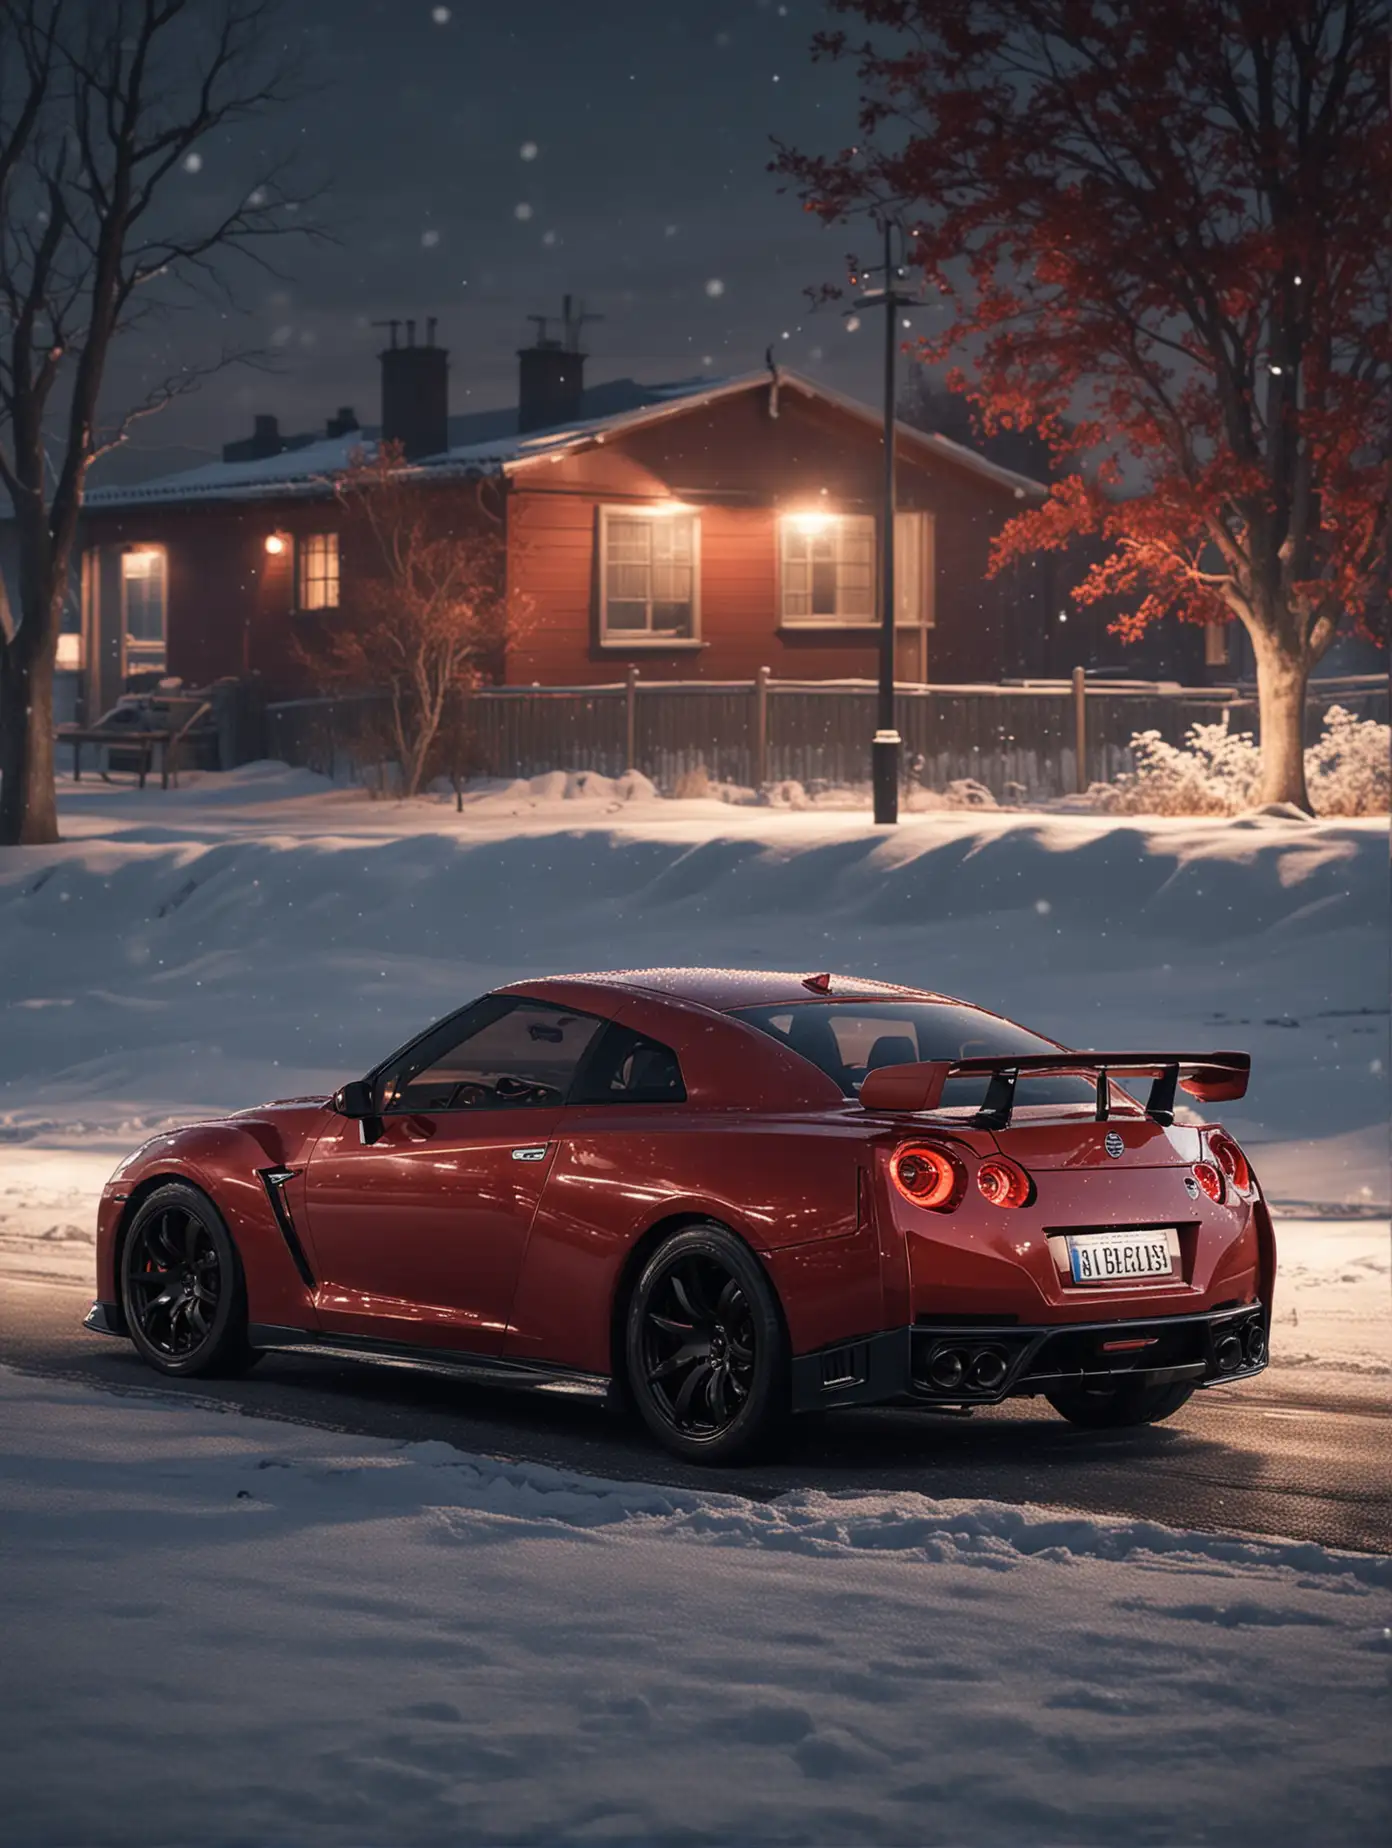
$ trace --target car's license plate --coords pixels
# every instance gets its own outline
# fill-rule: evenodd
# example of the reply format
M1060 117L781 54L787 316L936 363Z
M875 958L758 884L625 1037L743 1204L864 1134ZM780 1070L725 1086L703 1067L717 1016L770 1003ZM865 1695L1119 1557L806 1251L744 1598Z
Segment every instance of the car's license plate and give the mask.
M1165 1229L1091 1234L1067 1239L1073 1281L1084 1284L1103 1283L1155 1276L1173 1275L1173 1261L1170 1239Z

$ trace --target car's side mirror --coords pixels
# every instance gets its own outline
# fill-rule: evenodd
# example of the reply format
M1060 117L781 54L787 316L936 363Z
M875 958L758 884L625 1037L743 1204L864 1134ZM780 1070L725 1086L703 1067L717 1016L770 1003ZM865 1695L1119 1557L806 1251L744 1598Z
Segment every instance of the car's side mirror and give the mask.
M342 1116L353 1119L365 1119L374 1117L379 1114L372 1087L366 1080L346 1082L335 1094L332 1101L334 1110Z

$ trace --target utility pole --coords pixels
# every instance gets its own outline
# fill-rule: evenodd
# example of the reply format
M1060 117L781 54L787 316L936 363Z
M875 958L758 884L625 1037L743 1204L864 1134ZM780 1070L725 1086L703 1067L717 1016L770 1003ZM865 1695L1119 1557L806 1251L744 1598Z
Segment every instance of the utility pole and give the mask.
M895 281L904 271L894 260L895 221L887 215L883 225L883 289L867 293L854 303L855 308L884 307L885 316L883 436L884 466L880 548L880 620L876 728L872 745L872 781L875 824L897 824L902 742L896 726L894 705L895 623L896 405L897 315L901 309L919 305L916 297L896 290Z

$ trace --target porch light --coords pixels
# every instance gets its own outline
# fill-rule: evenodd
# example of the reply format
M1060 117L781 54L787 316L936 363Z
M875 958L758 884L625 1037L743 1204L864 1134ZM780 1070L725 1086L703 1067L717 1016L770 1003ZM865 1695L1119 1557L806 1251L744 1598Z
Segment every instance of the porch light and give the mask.
M792 512L788 517L791 523L797 530L810 534L825 532L834 524L838 516L834 514L818 510Z
M286 550L286 541L284 536L278 533L271 533L266 536L264 543L264 549L269 556L279 556Z

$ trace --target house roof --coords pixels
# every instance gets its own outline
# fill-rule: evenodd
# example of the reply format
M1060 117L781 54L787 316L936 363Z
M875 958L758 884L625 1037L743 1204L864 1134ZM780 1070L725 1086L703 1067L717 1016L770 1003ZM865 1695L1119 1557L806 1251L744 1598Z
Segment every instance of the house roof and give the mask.
M766 369L718 381L694 381L644 388L649 400L632 408L525 434L501 434L453 447L409 465L423 479L520 474L536 463L586 449L756 389L785 391L827 404L878 432L882 419L874 409L801 375L780 368L772 374ZM377 439L371 432L359 430L256 461L210 463L142 484L91 489L84 503L92 511L156 504L317 496L326 493L357 451L372 453ZM898 442L990 481L1021 498L1046 494L1045 484L1001 466L954 440L901 423L896 425Z

